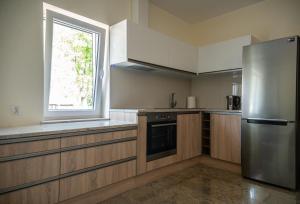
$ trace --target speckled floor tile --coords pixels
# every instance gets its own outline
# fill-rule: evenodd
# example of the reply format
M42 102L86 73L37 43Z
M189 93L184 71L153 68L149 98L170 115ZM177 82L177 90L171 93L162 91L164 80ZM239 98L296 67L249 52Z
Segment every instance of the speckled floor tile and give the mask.
M148 204L185 204L189 203L194 204L239 204L243 203L248 204L300 204L300 194L279 188L251 181L243 178L239 175L230 172L212 168L200 164L160 179L141 187L134 189L102 202L100 204L135 204L139 203Z

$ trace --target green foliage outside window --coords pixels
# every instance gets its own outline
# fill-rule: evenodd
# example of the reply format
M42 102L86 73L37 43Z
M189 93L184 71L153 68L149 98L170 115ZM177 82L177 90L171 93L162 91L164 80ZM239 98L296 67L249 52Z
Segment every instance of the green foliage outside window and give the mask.
M86 104L89 106L93 106L93 70L93 41L91 35L90 35L86 33L77 33L72 37L75 39L67 40L66 41L72 51L73 55L71 56L73 61L75 65L74 67L77 75L76 76L76 83L80 90L80 98L81 104Z

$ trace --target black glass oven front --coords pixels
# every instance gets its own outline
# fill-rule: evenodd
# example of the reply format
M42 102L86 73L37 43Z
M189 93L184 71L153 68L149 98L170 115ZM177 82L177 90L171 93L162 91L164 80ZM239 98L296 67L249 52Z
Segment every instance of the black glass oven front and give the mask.
M177 143L177 124L175 119L171 121L170 121L148 122L147 127L147 161L149 161L157 159L171 155L177 153L176 149Z

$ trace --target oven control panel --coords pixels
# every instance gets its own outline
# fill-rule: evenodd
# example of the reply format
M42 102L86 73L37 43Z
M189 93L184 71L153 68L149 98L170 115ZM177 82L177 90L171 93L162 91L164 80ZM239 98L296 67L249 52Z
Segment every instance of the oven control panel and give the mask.
M155 113L147 113L147 122L152 122L169 121L176 121L177 119L177 113L175 112L157 112Z

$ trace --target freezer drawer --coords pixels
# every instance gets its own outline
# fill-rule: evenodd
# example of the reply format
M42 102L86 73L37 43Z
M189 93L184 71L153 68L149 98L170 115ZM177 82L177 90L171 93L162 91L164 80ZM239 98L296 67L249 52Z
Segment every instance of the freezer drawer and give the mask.
M242 172L243 176L253 179L284 187L292 189L296 189L296 176L295 143L295 123L285 123L281 122L275 123L264 121L247 120L243 118L242 123Z

